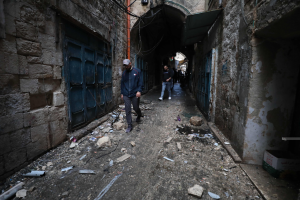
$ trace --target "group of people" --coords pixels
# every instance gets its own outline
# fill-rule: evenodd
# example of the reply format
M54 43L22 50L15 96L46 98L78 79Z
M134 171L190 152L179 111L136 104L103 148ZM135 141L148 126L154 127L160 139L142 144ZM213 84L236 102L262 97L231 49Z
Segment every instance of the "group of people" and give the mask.
M121 83L121 99L124 101L125 105L126 118L128 125L127 130L126 128L126 133L130 132L132 129L131 104L132 104L134 110L137 114L136 122L140 122L142 115L139 105L142 90L143 86L143 82L141 72L139 69L133 67L129 59L123 60L123 66L126 68L122 74ZM165 89L167 88L169 95L168 99L171 99L171 89L173 85L177 82L178 78L178 72L173 69L169 69L169 66L165 65L163 70L162 79L162 88L161 95L159 98L162 102L163 98Z

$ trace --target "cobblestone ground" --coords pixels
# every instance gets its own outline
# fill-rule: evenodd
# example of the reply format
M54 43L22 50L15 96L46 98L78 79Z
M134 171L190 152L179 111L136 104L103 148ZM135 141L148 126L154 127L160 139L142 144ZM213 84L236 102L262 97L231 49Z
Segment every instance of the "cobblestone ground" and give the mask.
M209 192L219 195L223 199L262 199L258 192L238 165L231 158L226 151L215 138L211 138L188 140L186 133L198 133L202 136L211 132L205 123L200 128L189 126L189 118L196 115L202 116L189 94L180 88L179 84L175 84L171 100L157 101L160 94L160 89L155 89L142 97L142 100L150 100L151 104L141 104L144 116L141 123L135 123L133 131L127 134L122 130L113 132L108 134L112 142L112 146L102 149L97 148L96 142L89 139L96 136L90 134L78 141L78 146L72 149L69 148L70 144L68 141L40 158L8 179L6 185L14 184L18 181L24 181L26 190L35 189L27 194L26 199L30 200L69 199L100 199L100 192L106 188L101 199L117 200L124 199L140 200L145 199L198 199L188 194L188 189L196 184L205 188L201 199L212 199L208 193ZM36 178L25 178L20 175L33 169L46 171L45 176ZM120 151L125 147L128 154L132 156L128 159L117 164L115 160L126 153ZM95 174L80 174L79 171L85 169L94 170ZM65 173L60 170L73 165L75 167ZM108 121L100 125L106 127L112 124ZM178 151L177 142L181 143L182 149ZM112 167L108 167L111 160L115 161ZM131 146L130 141L135 141L136 146ZM179 114L181 121L174 121ZM165 142L169 137L173 137L169 143ZM103 135L103 130L97 130ZM170 158L172 162L163 157Z

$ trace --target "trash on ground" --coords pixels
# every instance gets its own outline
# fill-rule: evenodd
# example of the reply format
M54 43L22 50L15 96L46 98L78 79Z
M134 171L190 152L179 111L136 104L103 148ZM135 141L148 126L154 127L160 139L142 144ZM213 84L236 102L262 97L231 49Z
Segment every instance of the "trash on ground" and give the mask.
M92 137L88 140L92 141L96 141L98 139L94 137Z
M73 169L74 166L69 166L71 167L64 168L61 170L62 172L66 171L67 172L69 170Z
M192 187L188 189L188 194L195 196L199 198L201 198L202 194L203 194L204 188L196 184L197 185L195 185Z
M125 128L125 123L119 122L117 122L113 124L113 128L116 130L123 130L121 129Z
M229 197L229 193L227 192L225 192L226 197L228 198Z
M86 156L86 154L84 155L79 159L81 160L85 158Z
M26 189L22 189L18 191L17 190L16 197L18 198L22 198L26 197L27 190Z
M215 146L218 146L218 143L214 143Z
M126 153L127 152L126 148L121 148L121 152L125 152Z
M201 126L203 123L203 119L201 117L197 116L192 116L190 119L190 123L195 126Z
M68 165L71 161L67 161Z
M177 117L177 121L181 121L181 119L179 115Z
M99 132L98 131L94 131L90 134L94 135L95 134L99 134Z
M123 161L131 157L131 155L130 154L126 154L122 156L118 158L117 158L116 162L118 163Z
M220 196L216 194L209 192L208 193L210 196L211 197L214 199L220 199Z
M224 168L223 170L227 172L230 171Z
M121 176L122 176L122 173L114 177L114 179L102 190L94 200L100 200L110 188L117 179Z
M113 166L113 160L111 160L109 164L110 167Z
M24 174L23 175L23 176L30 177L36 177L41 176L45 174L45 171L31 171L30 173Z
M95 171L93 170L79 170L79 173L82 174L95 174Z
M132 146L133 147L137 146L136 145L134 141L131 141L130 143Z
M181 143L179 142L177 142L177 145L178 151L181 151L182 147L181 148Z
M229 145L231 143L227 142L224 142L225 145Z
M22 188L25 183L22 182L18 184L12 187L12 188L0 195L0 199L3 200L1 199L5 200L8 199L17 193L17 190L18 192L21 188L22 190Z
M172 162L173 162L175 161L171 159L166 157L163 157L163 158Z
M188 162L189 161L185 161L183 162L187 164Z
M164 142L166 143L170 143L170 141L174 138L170 137Z
M114 131L112 130L108 131L111 133Z
M42 170L45 171L47 167L48 166L42 166Z
M52 162L48 162L47 164L48 168L49 166L53 166L53 163Z
M97 145L100 149L102 147L108 147L106 146L110 147L111 146L111 142L108 136L105 136L101 138L97 141Z

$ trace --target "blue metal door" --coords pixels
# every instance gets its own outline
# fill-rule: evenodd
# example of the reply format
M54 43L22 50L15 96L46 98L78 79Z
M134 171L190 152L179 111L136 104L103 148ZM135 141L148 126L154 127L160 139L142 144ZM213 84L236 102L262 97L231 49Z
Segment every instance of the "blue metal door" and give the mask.
M212 56L212 51L208 52L205 57L202 61L202 65L201 63L199 72L198 76L197 93L197 102L198 106L203 113L203 114L208 115L209 107L210 92L211 76Z
M66 82L68 95L69 116L71 128L74 128L85 124L93 120L106 112L106 107L112 100L112 72L111 57L107 50L107 44L101 40L98 40L84 32L80 32L77 27L71 26L71 32L67 25L66 29L64 47L64 74ZM85 37L84 41L78 41L80 35Z

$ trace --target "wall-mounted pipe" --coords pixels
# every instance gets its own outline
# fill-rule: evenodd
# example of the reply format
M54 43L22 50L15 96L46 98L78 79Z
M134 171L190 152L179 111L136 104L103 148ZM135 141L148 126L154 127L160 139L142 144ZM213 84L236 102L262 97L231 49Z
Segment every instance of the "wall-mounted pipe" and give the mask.
M131 15L127 14L127 54L129 60L130 58L130 16ZM130 0L127 0L127 4L128 14L130 11Z

